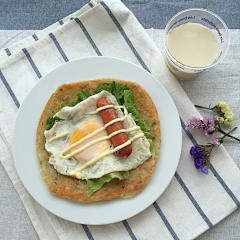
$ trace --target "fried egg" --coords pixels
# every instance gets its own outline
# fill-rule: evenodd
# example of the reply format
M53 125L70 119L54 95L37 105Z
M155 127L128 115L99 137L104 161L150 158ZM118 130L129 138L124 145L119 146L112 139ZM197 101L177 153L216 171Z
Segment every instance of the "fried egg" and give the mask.
M68 159L61 159L59 156L60 152L62 151L70 145L78 141L98 129L104 126L102 119L99 113L95 114L88 114L91 112L96 111L98 99L102 97L108 97L114 106L118 106L116 98L110 93L106 91L101 92L92 96L72 107L65 106L57 113L53 116L58 117L62 120L55 123L51 129L44 132L46 140L45 148L50 154L49 161L60 174L68 175L72 171L77 169L100 154L113 149L113 146L110 140L105 140L97 143ZM122 157L120 157L115 153L108 155L97 162L89 166L82 171L83 179L90 179L99 178L108 173L118 171L127 171L136 168L151 157L150 145L147 139L144 137L139 138L131 143L132 148L132 152L126 160ZM105 130L88 139L69 150L72 152L83 146L89 142L100 137L107 136L106 130ZM128 115L122 123L124 128L127 129L137 125L129 113ZM141 133L141 130L137 130L127 133L129 139L136 135ZM70 132L65 136L49 142L50 139L65 132ZM116 111L119 118L123 118L123 113L119 108Z

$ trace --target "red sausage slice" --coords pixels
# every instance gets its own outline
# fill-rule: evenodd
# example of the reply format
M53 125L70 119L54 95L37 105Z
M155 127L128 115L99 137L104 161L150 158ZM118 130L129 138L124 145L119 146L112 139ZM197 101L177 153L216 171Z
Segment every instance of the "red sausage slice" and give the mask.
M118 118L118 116L114 108L109 108L107 109L101 110L99 113L102 118L104 124L106 124L111 121L117 118ZM120 145L128 141L128 138L126 133L121 133L116 135L111 138L111 141L114 147L115 148ZM131 144L117 151L118 156L125 157L125 159L131 154L132 150ZM112 124L106 128L106 129L109 135L110 134L121 129L123 129L122 123L121 122L117 122L113 124ZM106 97L101 97L97 102L97 108L104 107L102 106L112 105L111 101Z

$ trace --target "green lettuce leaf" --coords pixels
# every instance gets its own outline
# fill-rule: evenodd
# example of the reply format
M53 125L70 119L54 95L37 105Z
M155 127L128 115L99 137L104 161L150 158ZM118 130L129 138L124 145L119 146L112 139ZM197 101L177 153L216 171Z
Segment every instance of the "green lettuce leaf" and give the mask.
M147 138L147 139L150 144L150 151L152 155L153 160L155 157L155 148L153 144L153 142L151 138Z
M70 102L67 104L71 107L73 107L80 102L80 99L78 97L75 101L71 102Z
M104 183L111 181L114 178L118 178L119 180L123 180L128 178L129 177L129 173L128 171L124 171L122 172L113 172L105 175L100 178L96 179L87 179L87 191L88 197L91 196L91 195L102 187Z
M63 120L57 117L54 117L50 115L47 117L46 125L46 129L48 130L52 128L55 123L55 121L59 121ZM55 111L54 114L55 114L61 110L62 108L66 106L64 102L61 102L60 107L60 109Z
M87 90L89 89L83 89L82 91L77 94L78 98L82 101L86 99L91 96L91 93Z
M109 92L112 93L115 87L115 82L113 81L109 83L105 83L101 84L95 89L94 94L96 94L104 90Z
M55 114L61 110L62 108L66 106L64 102L61 102L60 107L60 109L55 111L54 114Z
M46 125L46 129L48 130L52 128L55 123L55 121L60 121L61 119L57 117L54 117L50 115L47 117Z
M73 102L69 102L68 106L69 105L71 107L75 106L78 103L86 99L91 96L91 93L86 89L84 89L76 95L79 97ZM46 122L47 128L47 130L51 129L53 126L55 122L56 121L60 121L61 119L57 117L52 117L54 116L49 115ZM55 114L61 110L62 108L66 106L63 101L62 103L61 101L60 108L60 109L55 111L54 114Z
M135 107L135 104L133 103L134 99L134 95L132 91L130 90L124 90L123 94L124 100L124 105L129 113L132 113L132 116L137 125L140 126L145 136L150 144L150 151L152 155L152 158L156 157L155 156L155 148L152 141L150 134L150 127L146 122L141 119Z
M96 94L104 90L109 92L113 94L116 98L119 104L119 105L123 105L124 101L123 91L124 92L126 90L130 90L132 89L126 86L128 85L120 83L113 81L109 83L110 84L106 83L101 84L95 89L94 93Z
M114 87L112 94L113 92L113 94L116 98L119 104L119 105L123 105L124 103L124 96L123 94L125 90L127 90L131 91L131 88L127 87L127 85L125 84L120 83L116 82L115 83L115 89Z
M76 101L70 102L67 104L71 107L72 107L84 100L91 96L91 93L87 90L89 89L84 89L76 95L79 97L75 100Z

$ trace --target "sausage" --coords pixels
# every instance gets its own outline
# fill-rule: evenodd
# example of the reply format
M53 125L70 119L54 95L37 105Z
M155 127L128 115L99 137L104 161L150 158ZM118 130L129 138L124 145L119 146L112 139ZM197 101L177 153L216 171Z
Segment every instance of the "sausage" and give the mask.
M106 124L111 121L117 118L118 118L118 116L114 108L110 108L106 109L99 111L99 113L102 118L104 124ZM128 141L128 138L126 133L124 132L116 135L111 138L111 141L114 147L115 148L120 145ZM118 156L124 157L125 159L131 154L132 150L131 144L117 151ZM121 129L123 129L122 123L121 122L117 122L112 124L106 128L108 134L110 134ZM111 101L106 97L101 97L97 102L97 108L104 107L102 106L112 105Z

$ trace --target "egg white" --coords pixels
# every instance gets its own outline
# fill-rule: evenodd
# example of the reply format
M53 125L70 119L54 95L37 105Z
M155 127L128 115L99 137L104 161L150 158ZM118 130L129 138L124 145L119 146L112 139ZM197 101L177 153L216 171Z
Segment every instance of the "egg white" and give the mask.
M105 90L92 96L72 107L65 106L63 109L54 115L64 120L57 122L51 129L44 132L46 139L45 149L52 155L49 158L49 163L53 165L58 172L65 175L69 175L69 172L81 167L84 163L80 162L73 157L69 159L63 159L59 158L59 154L61 151L69 146L69 142L72 135L77 126L86 121L95 120L103 122L101 116L98 114L91 115L87 113L97 110L97 100L102 97L108 97L114 106L118 106L115 96ZM99 178L108 173L118 171L127 171L136 168L151 157L150 145L145 136L136 140L131 144L132 148L132 153L126 160L122 157L120 157L115 153L103 158L99 161L91 165L82 171L84 176L83 179L90 179ZM125 129L133 127L137 125L129 113L128 117L122 122ZM69 134L50 143L49 139L64 132L69 130ZM141 130L137 130L129 133L127 133L129 139L135 135L141 133ZM123 112L120 109L116 110L118 117L123 117ZM112 145L106 151L113 149Z

